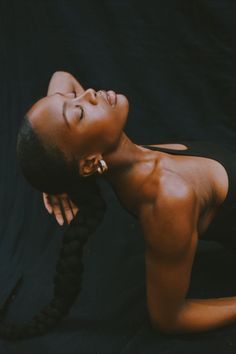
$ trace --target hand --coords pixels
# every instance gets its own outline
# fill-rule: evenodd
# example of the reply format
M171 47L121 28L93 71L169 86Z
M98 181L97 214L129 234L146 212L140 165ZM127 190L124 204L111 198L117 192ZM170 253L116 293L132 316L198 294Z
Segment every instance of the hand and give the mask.
M64 214L68 224L70 223L73 218L74 218L78 211L79 210L77 206L71 201L66 193L62 194L54 195L50 195L46 193L43 193L43 199L45 207L50 214L52 214L53 213L57 221L60 225L63 225L64 221L63 212Z

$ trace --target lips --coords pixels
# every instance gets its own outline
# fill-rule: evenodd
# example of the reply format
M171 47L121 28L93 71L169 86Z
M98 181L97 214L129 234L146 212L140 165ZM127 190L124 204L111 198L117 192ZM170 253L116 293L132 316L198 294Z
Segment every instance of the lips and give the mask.
M111 106L114 107L116 105L117 101L117 96L115 92L111 90L110 90L106 92L107 98L108 101Z

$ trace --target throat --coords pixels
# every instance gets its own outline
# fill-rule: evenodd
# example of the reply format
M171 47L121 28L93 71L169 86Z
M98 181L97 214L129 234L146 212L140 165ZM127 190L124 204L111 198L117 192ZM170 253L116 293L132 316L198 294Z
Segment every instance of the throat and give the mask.
M111 168L103 176L111 186L119 201L123 208L127 210L131 214L136 217L137 217L140 206L147 199L146 192L148 190L147 185L150 185L150 181L157 180L159 170L160 152L148 150L137 145L133 144L132 147L132 152L128 151L122 155L122 163L110 164L108 159L108 166Z
M128 177L119 179L117 183L111 183L112 188L121 206L125 209L132 215L136 217L140 199L142 193L142 189L139 185L138 180L136 175L134 178L126 176Z
M119 202L124 209L133 216L137 218L139 213L140 207L142 204L146 202L153 197L152 192L148 193L148 189L150 192L150 186L153 185L153 180L157 180L158 173L157 172L157 161L152 160L137 164L123 174L115 177L117 178L109 181L115 194Z

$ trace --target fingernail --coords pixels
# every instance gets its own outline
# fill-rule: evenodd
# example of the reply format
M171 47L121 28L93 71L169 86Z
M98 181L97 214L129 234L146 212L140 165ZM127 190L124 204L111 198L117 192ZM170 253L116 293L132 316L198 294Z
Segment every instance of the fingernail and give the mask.
M58 221L58 223L62 226L64 223L63 219L59 218Z

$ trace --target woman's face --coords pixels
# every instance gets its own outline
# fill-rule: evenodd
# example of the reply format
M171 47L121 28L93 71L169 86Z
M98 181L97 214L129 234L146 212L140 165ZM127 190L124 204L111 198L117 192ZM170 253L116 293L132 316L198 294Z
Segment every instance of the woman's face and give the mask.
M112 91L96 91L92 89L88 89L76 98L74 93L64 94L58 93L42 98L34 104L27 114L32 125L36 132L45 139L49 139L60 148L69 156L73 155L79 157L94 153L106 153L115 149L121 137L128 116L129 104L127 98L121 94L116 94Z

